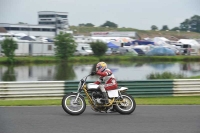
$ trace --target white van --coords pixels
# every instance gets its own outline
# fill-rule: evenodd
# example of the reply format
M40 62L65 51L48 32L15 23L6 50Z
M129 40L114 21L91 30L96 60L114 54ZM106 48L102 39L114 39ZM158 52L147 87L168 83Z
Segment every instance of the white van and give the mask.
M178 42L183 45L182 46L181 48L185 49L184 53L186 53L190 55L199 55L200 53L200 45L196 40L190 39L180 39Z
M91 49L90 44L84 43L77 43L76 51L84 51L88 53L90 55L94 54L93 53L92 48Z

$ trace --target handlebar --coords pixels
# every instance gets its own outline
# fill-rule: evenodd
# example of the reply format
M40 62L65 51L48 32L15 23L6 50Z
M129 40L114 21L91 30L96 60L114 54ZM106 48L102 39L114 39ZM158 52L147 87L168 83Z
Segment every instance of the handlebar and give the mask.
M96 72L94 70L93 72L86 76L81 79L82 82L83 80L86 81L89 76L92 76L96 74Z
M91 76L91 74L90 74L86 76L81 79L82 82L82 80L86 81L89 76Z

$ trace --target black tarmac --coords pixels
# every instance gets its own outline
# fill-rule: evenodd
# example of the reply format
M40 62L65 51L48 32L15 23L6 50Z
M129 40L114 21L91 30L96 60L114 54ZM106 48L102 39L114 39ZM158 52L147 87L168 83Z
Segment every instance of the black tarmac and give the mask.
M90 106L87 106L86 111L82 114L78 116L72 116L65 113L61 106L30 107L0 107L0 133L200 133L200 106L187 105L179 106L155 106L137 106L135 111L130 115L122 115L118 113L101 113L93 112L90 108Z

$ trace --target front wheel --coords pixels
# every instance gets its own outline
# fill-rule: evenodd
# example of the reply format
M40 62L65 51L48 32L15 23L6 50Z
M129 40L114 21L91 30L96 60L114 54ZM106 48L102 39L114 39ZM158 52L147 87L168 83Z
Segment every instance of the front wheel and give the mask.
M76 98L76 94L70 93L71 94L67 94L63 97L62 102L62 107L66 113L70 114L71 115L79 115L83 113L85 111L86 107L86 103L83 97L81 96L79 96L76 103L74 102Z
M127 94L122 94L123 99L122 102L118 103L117 102L115 106L114 106L118 113L119 112L121 114L130 114L134 111L136 107L136 103L134 99L131 95Z

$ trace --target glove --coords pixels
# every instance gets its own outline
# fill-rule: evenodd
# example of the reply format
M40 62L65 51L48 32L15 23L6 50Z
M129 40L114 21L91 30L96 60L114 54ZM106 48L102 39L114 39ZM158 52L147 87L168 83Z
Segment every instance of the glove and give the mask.
M92 71L91 74L92 76L96 74L96 71Z
M98 78L102 81L100 82L103 82L103 78L102 77Z

